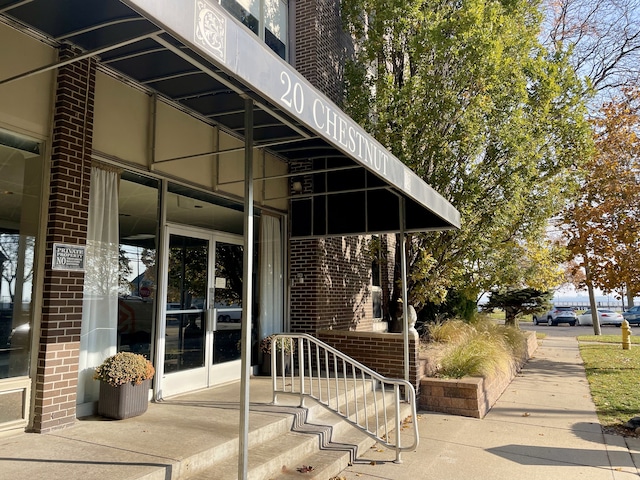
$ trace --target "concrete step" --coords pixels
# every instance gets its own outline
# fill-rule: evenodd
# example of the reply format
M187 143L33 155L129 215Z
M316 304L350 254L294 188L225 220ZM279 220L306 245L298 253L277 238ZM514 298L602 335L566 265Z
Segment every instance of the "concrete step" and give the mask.
M389 461L395 460L395 451L387 449L379 444L374 439L355 427L343 421L343 427L340 432L336 432L331 442L311 454L301 459L292 467L283 468L280 472L275 472L267 477L270 480L283 480L300 478L318 480L326 480L336 476L350 465L358 458L363 456L369 449L374 448L387 451ZM408 404L401 404L401 409L404 414L403 418L410 416L412 409ZM391 424L388 428L392 439L395 434Z
M262 441L250 441L248 461L248 479L255 480L297 477L327 479L343 470L351 463L376 443L374 439L325 406L309 399L306 403L306 408L288 407L292 411L289 420L289 430L285 432L256 434ZM215 455L218 460L210 462L210 468L198 469L197 473L179 478L191 480L227 480L237 478L237 467L238 457L236 444L235 452L225 458ZM375 414L370 411L370 430L374 430ZM410 415L411 407L402 403L404 415ZM387 393L389 408L393 408L392 396ZM388 424L387 431L392 431L394 426ZM362 419L365 414L363 409L359 414ZM305 467L313 467L307 472Z

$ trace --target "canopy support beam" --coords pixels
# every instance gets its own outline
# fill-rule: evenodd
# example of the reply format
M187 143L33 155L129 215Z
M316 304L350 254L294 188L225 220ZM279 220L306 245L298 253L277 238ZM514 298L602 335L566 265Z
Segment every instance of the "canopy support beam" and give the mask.
M405 226L406 213L405 200L404 196L399 196L399 207L400 235L401 263L402 290L403 312L403 320L402 330L403 334L404 366L404 380L409 381L409 375L410 371L409 364L409 354L408 319L409 311L408 296L407 273L407 260ZM404 395L408 398L407 394Z
M241 346L241 385L239 439L238 480L246 480L248 471L248 447L250 382L251 357L251 339L253 295L253 287L252 283L253 273L254 217L253 191L253 100L245 97L245 149L244 228L243 273L242 319L241 332L242 337Z

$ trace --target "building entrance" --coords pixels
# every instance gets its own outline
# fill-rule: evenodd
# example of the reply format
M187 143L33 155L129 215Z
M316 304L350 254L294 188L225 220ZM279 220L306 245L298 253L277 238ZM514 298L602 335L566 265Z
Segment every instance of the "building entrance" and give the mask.
M233 380L240 378L240 353L239 344L241 332L243 256L242 237L188 227L168 226L166 231L164 260L165 270L163 284L164 309L162 331L158 344L163 363L158 388L160 396L168 396Z

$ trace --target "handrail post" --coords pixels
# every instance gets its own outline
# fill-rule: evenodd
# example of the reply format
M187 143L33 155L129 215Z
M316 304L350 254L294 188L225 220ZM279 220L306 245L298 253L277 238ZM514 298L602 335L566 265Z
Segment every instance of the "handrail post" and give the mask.
M394 463L402 463L401 456L401 448L400 433L401 433L400 426L401 428L400 419L400 388L398 384L396 384L394 389L395 395L395 416L396 444L395 448L396 452L396 458ZM406 392L406 396L410 393Z
M401 455L403 451L413 450L418 446L419 440L417 425L416 394L414 386L405 379L387 378L329 345L308 334L298 333L276 335L272 340L272 356L271 360L273 395L273 403L277 404L277 393L299 394L301 407L303 407L305 397L309 396L332 410L330 374L328 356L332 355L336 389L336 399L335 412L345 417L344 419L387 448L396 452L394 463L402 463ZM277 382L277 368L275 344L278 338L298 339L298 372L300 384L300 392L295 391L296 386L294 362L291 360L291 388L287 387L287 377L284 371L282 375L282 387ZM401 433L402 422L400 406L401 402L407 402L411 408L413 435L413 442L404 448L402 444ZM383 436L379 427L376 381L380 383L383 397L384 420L385 426ZM375 431L370 431L369 420L369 397L366 386L370 383L373 397L372 401L375 417ZM340 413L338 378L339 374L343 376L344 386L345 416ZM389 414L393 411L394 419L388 419L385 392L387 387L393 386L393 407L389 407ZM353 384L353 414L355 418L351 418L348 390L349 375ZM394 441L388 430L389 422L395 426L396 434ZM316 362L315 369L311 358L312 348L315 353ZM306 388L304 378L309 375L310 389ZM326 398L323 398L323 381L327 384ZM314 393L313 382L318 381L318 391ZM362 408L365 417L361 425L360 415ZM321 370L322 359L324 360L326 371ZM338 364L342 362L342 371L338 371ZM362 389L362 397L357 396L360 389ZM279 352L282 356L281 360L284 361L284 352ZM309 362L306 369L304 364L305 360ZM351 375L347 374L351 369ZM290 358L294 357L292 352Z
M273 392L273 404L277 404L277 389L276 366L276 355L275 346L276 338L274 337L271 341L271 350L270 348L271 353L270 357L271 365L271 373Z
M305 384L304 359L304 338L299 336L298 341L298 364L300 384L300 401L299 406L302 407L304 406Z

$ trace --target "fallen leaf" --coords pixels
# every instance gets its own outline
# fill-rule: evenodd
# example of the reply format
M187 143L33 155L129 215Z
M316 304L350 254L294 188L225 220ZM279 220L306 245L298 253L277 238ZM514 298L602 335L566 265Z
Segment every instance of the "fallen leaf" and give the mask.
M307 466L303 465L302 467L297 468L297 471L301 473L307 473L313 471L314 467L312 466Z
M376 461L372 461L371 460L370 465L375 465L373 466L377 465L377 462Z
M529 417L530 415L530 413L526 412L521 416L525 417Z

